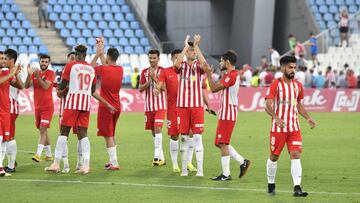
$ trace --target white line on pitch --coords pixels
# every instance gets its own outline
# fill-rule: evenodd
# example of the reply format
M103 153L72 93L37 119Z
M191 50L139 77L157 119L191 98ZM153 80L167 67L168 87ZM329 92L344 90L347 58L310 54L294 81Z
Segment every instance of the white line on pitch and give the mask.
M235 191L246 191L255 192L266 193L265 189L261 189L241 188L235 188L215 187L197 186L175 185L150 184L141 183L137 183L115 182L100 182L82 181L78 180L74 181L52 180L34 179L20 179L6 178L2 178L0 181L26 182L36 182L53 183L78 184L101 185L123 185L132 186L147 187L170 188L192 189L211 190ZM360 193L354 192L347 193L335 192L318 192L312 191L308 192L311 194L326 195L360 195ZM293 191L278 190L275 192L282 193L293 193Z

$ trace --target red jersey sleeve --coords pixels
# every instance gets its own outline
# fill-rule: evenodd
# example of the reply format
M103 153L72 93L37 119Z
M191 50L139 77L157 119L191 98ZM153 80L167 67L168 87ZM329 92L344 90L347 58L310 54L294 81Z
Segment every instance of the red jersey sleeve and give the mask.
M139 83L141 84L145 84L146 82L145 73L146 69L142 70L142 71Z
M163 69L163 71L161 71L159 76L158 79L159 82L165 82L166 78L166 73L167 69Z
M229 87L235 84L236 80L237 74L233 74L233 72L232 72L230 73L229 73L225 75L224 76L220 81L220 83L224 85L224 87L228 88ZM236 73L235 71L234 73Z
M66 63L64 70L62 74L62 79L68 80L69 82L70 78L70 73L71 71L72 63L68 63L67 65Z
M95 72L96 76L101 76L102 75L103 65L99 65L101 66L97 66L93 69L95 69Z
M268 89L265 96L265 99L273 99L275 98L277 94L277 90L278 80L275 80L275 82L274 80Z
M304 97L304 92L303 87L301 83L297 83L299 91L299 95L298 96L297 101L301 101Z

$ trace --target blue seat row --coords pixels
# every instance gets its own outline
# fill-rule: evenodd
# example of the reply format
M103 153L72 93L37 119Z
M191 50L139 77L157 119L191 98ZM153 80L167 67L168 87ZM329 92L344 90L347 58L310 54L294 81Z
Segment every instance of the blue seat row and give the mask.
M145 38L144 31L140 29L133 31L132 29L128 29L124 31L120 29L115 30L107 29L103 30L99 29L89 30L91 29L82 29L84 30L76 29L69 29L63 28L65 29L61 29L60 34L61 37L65 38L73 36L74 37L81 37L79 36L85 37L89 37L89 38L102 36L107 37L117 37L117 38L121 37L125 37L132 38L130 37Z
M106 29L114 29L112 30L120 29L124 30L128 29L132 29L137 30L135 29L140 29L140 24L136 21L129 23L125 21L115 22L117 21L108 21L110 22L104 21L98 21L100 22L92 21L81 21L83 20L75 21L70 20L66 21L56 21L54 25L56 29L60 30L65 28L68 29L99 29L97 28ZM7 27L9 26L4 26Z
M3 51L7 49L8 48L14 49L20 53L36 53L36 54L40 53L47 54L49 53L47 47L43 45L38 46L34 45L27 46L25 45L17 45L19 46L13 45L7 45L1 44L0 47L0 51Z
M48 7L48 11L50 12L61 13L65 12L66 13L116 13L120 12L124 13L128 13L130 12L130 8L126 5L121 5L123 6L117 5L101 5L103 6L97 5L82 5L84 6L78 5L64 5L62 6L58 4L54 4L56 5L49 5Z

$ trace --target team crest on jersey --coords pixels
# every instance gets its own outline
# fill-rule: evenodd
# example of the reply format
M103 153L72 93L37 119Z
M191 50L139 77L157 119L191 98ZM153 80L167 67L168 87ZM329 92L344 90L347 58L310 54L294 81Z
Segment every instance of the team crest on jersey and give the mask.
M196 81L196 79L197 81L196 76L191 76L191 81Z
M230 78L228 77L226 77L225 80L226 83L229 82Z
M217 136L220 140L222 136L223 135L219 134Z

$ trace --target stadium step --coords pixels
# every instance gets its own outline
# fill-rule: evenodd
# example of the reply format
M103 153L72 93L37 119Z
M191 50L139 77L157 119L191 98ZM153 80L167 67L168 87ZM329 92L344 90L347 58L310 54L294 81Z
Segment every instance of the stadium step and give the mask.
M48 23L48 28L44 28L44 24L42 28L38 28L38 9L35 5L34 1L32 1L14 0L16 4L20 7L21 10L32 25L32 27L36 32L38 36L47 47L50 55L54 63L65 63L66 61L66 54L70 51L64 42L56 31L53 25L54 24Z

